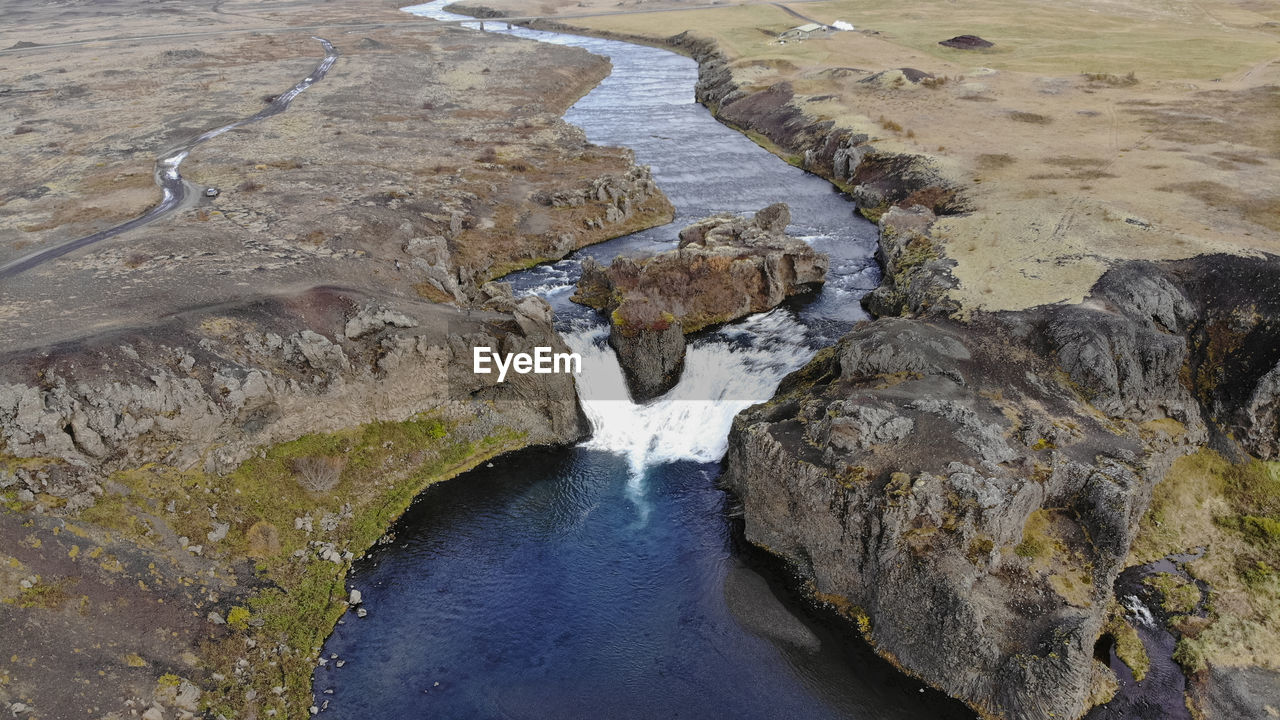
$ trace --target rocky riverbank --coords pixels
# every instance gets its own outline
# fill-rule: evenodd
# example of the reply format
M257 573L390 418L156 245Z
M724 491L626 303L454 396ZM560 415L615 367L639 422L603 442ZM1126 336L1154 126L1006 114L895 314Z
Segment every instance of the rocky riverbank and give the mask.
M912 318L884 318L858 328L783 383L773 401L741 413L735 422L723 480L741 498L748 539L791 561L818 598L843 608L884 656L993 718L1077 717L1115 691L1115 681L1093 652L1114 599L1112 585L1127 559L1152 493L1175 458L1207 443L1266 458L1275 454L1277 393L1272 379L1280 369L1280 307L1273 302L1280 285L1280 259L1209 256L1178 263L1121 265L1105 275L1084 305L1045 307L955 320L940 313ZM1262 714L1266 694L1236 700Z
M666 38L604 30L592 30L552 20L541 19L523 23L534 28L560 32L583 33L630 42L661 45L694 58L699 63L699 79L695 89L695 99L709 108L718 120L741 131L792 164L827 179L857 201L859 212L874 221L890 208L922 206L939 215L954 215L973 209L961 180L934 155L889 149L870 133L853 131L829 121L817 121L806 113L788 82L761 88L746 88L735 76L731 62L715 41L688 31Z
M815 289L824 282L829 260L802 240L785 235L791 216L787 204L780 203L764 208L749 219L730 214L715 215L680 230L678 249L639 259L619 257L607 269L586 257L573 300L607 314L610 319L609 342L616 350L633 398L639 403L661 395L678 383L684 363L685 335L777 306L788 297Z
M0 434L6 448L0 478L6 509L0 526L10 573L27 583L10 600L6 634L28 671L10 673L8 691L45 717L75 717L83 706L157 708L183 717L206 707L228 716L275 710L285 717L304 716L311 703L309 680L320 642L343 607L345 571L425 485L454 475L497 453L529 445L571 443L587 433L570 376L518 376L500 386L470 372L471 344L522 351L540 345L567 350L551 326L551 309L538 299L517 302L490 285L494 297L471 311L417 301L375 302L352 291L326 289L179 316L162 325L101 336L48 351L6 355L6 384L0 386ZM186 687L184 703L165 693ZM58 613L71 603L80 613Z

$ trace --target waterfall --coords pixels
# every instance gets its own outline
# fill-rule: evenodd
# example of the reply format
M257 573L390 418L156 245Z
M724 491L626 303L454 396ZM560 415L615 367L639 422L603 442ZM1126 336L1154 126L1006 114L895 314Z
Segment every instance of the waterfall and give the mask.
M795 351L806 346L806 330L784 309L751 317L689 344L684 371L679 384L662 397L641 405L630 400L616 355L607 343L608 325L583 323L563 334L569 346L583 357L582 373L577 376L578 394L595 433L584 447L621 454L627 459L633 481L638 482L647 467L682 460L714 463L724 454L733 417L746 407L769 399L783 376L803 364L807 353Z
M1151 611L1136 595L1125 595L1121 601L1131 617L1144 627L1154 629L1158 627Z

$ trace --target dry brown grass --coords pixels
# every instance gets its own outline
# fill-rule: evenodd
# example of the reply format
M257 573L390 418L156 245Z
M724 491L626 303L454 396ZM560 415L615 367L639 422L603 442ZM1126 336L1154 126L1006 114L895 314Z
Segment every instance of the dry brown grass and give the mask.
M1109 161L1101 158L1088 158L1069 156L1056 156L1044 159L1045 164L1075 169L1080 168L1090 168L1101 167L1107 165Z
M1135 72L1132 71L1123 76L1107 73L1084 73L1083 76L1087 81L1113 87L1128 87L1140 83Z
M311 493L320 493L329 491L336 487L341 478L342 471L346 465L346 458L339 456L305 456L296 458L292 462L292 468L295 474L295 479L302 488Z
M414 290L422 297L433 302L440 303L451 303L455 301L455 298L428 282L414 284Z
M120 212L110 209L98 207L78 207L65 205L55 210L45 221L23 226L21 229L26 232L40 232L54 229L71 223L88 223L103 220L111 220L123 218Z
M118 170L109 170L88 175L79 182L79 191L88 196L93 196L115 191L143 189L154 187L154 180L149 169L125 168Z
M1272 85L1238 91L1218 90L1191 94L1180 102L1156 103L1135 101L1126 104L1129 112L1139 117L1146 129L1163 139L1197 146L1209 140L1218 139L1258 149L1263 157L1280 158L1280 87Z
M979 170L987 171L994 170L1010 166L1016 162L1013 156L1006 153L996 154L988 153L984 153L977 156L976 160L976 164Z
M1270 196L1253 195L1217 182L1205 180L1200 180L1159 186L1157 190L1165 192L1175 192L1190 196L1217 210L1236 212L1249 221L1272 230L1280 231L1280 195Z
M1065 511L1058 509L1041 509L1032 513L1025 524L1022 542L1013 548L1013 554L1029 560L1030 570L1045 577L1053 590L1069 604L1078 607L1088 607L1092 602L1092 579L1088 566L1073 548L1081 546L1084 539L1078 525Z
M246 532L245 538L246 554L254 558L270 558L280 553L282 547L279 529L273 524L265 520L256 522Z

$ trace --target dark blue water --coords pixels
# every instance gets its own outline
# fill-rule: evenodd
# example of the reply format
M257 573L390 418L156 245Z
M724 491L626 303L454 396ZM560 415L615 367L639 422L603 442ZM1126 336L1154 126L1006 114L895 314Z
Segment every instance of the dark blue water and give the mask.
M566 115L595 142L631 146L678 209L676 223L584 250L605 262L622 253L646 253L672 246L681 225L715 211L750 212L781 199L793 207L793 231L832 255L832 272L822 293L700 336L691 345L682 382L666 396L643 407L629 401L601 319L567 302L581 256L507 277L519 293L538 293L551 300L566 341L584 356L578 389L595 434L578 448L515 453L424 492L393 528L394 539L355 564L349 583L363 593L367 618L349 611L326 644L313 687L324 717L372 719L451 718L853 718L885 720L972 718L971 712L894 671L839 622L795 597L785 569L740 543L730 498L715 485L731 419L739 409L770 397L778 381L865 316L857 300L879 280L873 259L875 228L853 216L853 206L821 180L795 169L718 123L693 101L694 63L665 51L610 41L520 30L513 34L582 47L612 57L614 73Z
M326 716L362 718L965 718L972 716L897 673L859 644L810 617L796 617L758 572L734 548L726 517L726 496L713 487L716 465L680 461L652 468L645 474L647 513L628 500L628 466L612 453L580 449L568 452L526 450L425 492L395 527L396 541L373 551L355 570L350 582L364 593L368 616L359 620L350 612L323 649L345 662L340 669L333 658L315 674L317 698L331 700Z

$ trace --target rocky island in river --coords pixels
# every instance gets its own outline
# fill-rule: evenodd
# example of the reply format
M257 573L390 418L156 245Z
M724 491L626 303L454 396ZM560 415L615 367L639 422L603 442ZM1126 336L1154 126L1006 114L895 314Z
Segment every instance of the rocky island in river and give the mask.
M311 681L334 623L362 602L346 574L423 489L519 448L576 444L593 432L571 375L480 376L468 371L474 347L569 352L548 301L497 282L504 276L673 219L674 210L649 170L624 149L595 145L560 116L611 71L600 55L407 16L393 2L216 2L206 6L163 2L0 3L0 129L7 171L0 185L0 710L19 718L305 718L329 708ZM699 62L697 98L723 122L847 194L878 228L882 283L860 301L871 315L781 381L773 397L736 415L719 475L747 541L785 563L791 588L834 614L901 672L993 719L1280 717L1280 10L1256 2L1064 3L1041 7L996 0L963 7L837 2L688 7L680 0L630 3L491 0L468 14L664 46ZM787 231L791 210L775 204L750 217L717 214L680 230L678 247L582 263L575 300L609 315L608 337L636 401L659 399L680 381L691 334L772 309L823 284L830 259ZM168 149L257 113L303 83L284 112L213 136L180 160L187 194L154 222L32 265L25 260L144 215L160 201ZM800 647L816 642L786 611L769 608Z
M639 403L663 395L679 382L684 363L686 334L773 308L788 297L815 289L824 281L829 259L800 239L785 235L791 216L785 202L761 209L750 219L727 214L706 218L681 230L677 249L646 258L617 257L607 269L587 257L573 300L608 314L610 322L609 343L616 351L633 398Z

